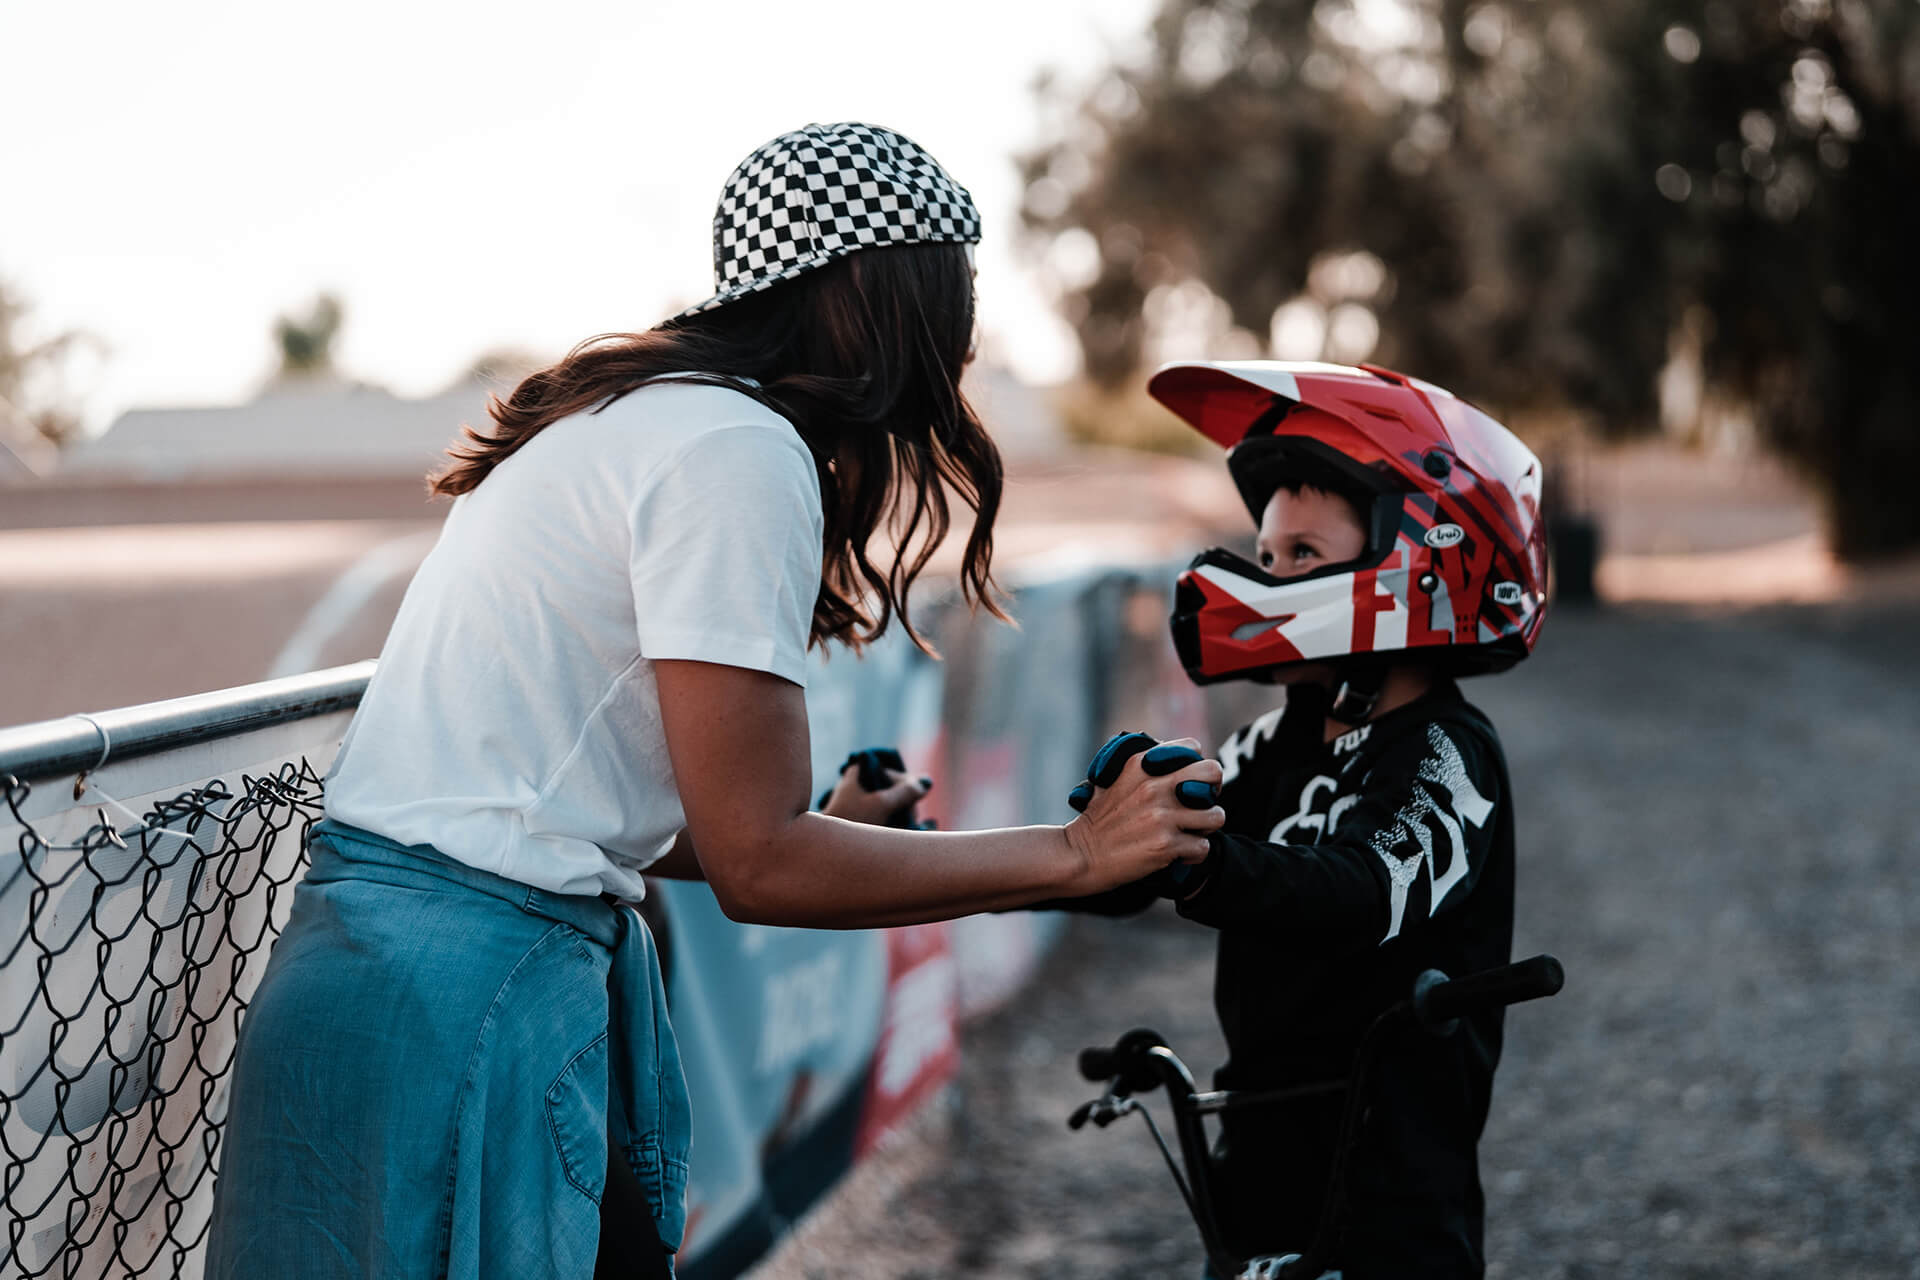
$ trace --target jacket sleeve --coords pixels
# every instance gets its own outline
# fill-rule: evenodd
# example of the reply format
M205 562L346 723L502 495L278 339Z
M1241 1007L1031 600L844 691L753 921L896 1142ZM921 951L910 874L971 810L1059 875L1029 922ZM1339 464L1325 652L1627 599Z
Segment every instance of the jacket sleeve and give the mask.
M1376 759L1355 793L1336 802L1321 842L1310 845L1277 844L1230 831L1216 836L1201 887L1177 906L1182 916L1219 929L1259 924L1349 951L1418 932L1428 919L1468 898L1492 847L1497 774L1485 743L1460 727L1431 722L1411 728Z

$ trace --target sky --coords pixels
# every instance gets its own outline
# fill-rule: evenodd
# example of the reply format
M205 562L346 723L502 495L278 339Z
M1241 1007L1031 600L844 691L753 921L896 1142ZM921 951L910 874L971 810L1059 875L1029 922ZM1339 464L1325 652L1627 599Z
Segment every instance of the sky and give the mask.
M965 8L886 0L717 0L712 4L550 0L536 4L336 0L321 7L204 0L86 5L0 0L0 118L8 125L0 173L0 276L29 303L28 338L77 329L98 337L104 354L74 367L68 385L96 432L126 407L234 403L248 398L276 364L271 322L330 289L346 303L336 360L346 374L416 396L441 390L487 349L520 348L551 357L593 333L643 328L712 291L710 219L722 182L758 143L807 121L867 119L913 136L976 196L987 225L977 263L985 350L1031 381L1057 381L1077 367L1071 335L1017 242L1015 155L1042 135L1031 83L1046 68L1073 85L1137 49L1153 0L976 0Z

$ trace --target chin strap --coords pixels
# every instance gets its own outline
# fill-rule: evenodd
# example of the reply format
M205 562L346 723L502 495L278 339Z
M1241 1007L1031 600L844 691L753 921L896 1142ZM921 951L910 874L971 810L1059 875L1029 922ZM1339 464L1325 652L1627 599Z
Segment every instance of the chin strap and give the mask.
M1357 726L1369 720L1377 705L1388 674L1386 665L1375 662L1356 662L1345 667L1340 673L1327 714L1344 724Z

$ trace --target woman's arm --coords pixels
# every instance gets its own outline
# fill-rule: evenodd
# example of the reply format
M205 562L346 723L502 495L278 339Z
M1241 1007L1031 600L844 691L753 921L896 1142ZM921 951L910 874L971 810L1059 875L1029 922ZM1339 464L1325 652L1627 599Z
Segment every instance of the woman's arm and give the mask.
M1147 778L1136 762L1068 827L1043 826L975 832L918 832L854 823L809 811L809 737L801 688L766 672L695 661L660 661L654 667L666 739L688 828L667 861L697 849L697 861L724 911L733 919L769 924L859 928L920 922L1090 893L1132 881L1175 860L1198 861L1208 852L1204 834L1223 824L1222 810L1186 810L1172 794L1175 783L1190 779L1219 782L1220 766L1207 760L1164 778Z
M860 785L859 770L849 765L820 812L856 822L884 825L893 814L916 803L926 795L930 781L895 772L884 790L868 792ZM706 879L689 832L683 828L666 854L644 868L646 876L673 880L702 881Z

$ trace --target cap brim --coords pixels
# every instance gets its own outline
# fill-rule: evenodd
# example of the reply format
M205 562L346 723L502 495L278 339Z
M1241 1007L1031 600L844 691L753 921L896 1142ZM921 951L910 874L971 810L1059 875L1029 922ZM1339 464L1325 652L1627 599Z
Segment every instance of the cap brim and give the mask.
M674 323L715 309L730 302L765 290L775 285L825 266L838 259L863 250L888 248L911 244L958 243L970 249L980 241L930 238L867 245L849 246L818 260L796 263L773 275L758 279L721 292L668 318L664 323Z
M721 292L670 317L669 323L713 310L725 304L767 289L775 285L826 265L835 258L829 257L818 261L796 263L776 274L751 281Z

